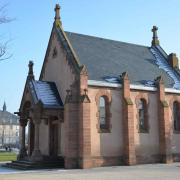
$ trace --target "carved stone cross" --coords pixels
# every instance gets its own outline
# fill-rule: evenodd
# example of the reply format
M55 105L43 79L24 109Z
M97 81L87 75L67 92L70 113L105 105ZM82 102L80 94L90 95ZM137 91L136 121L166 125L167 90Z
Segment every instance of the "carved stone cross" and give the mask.
M152 46L156 46L159 45L159 42L157 34L158 27L157 26L153 26L152 31L153 33Z

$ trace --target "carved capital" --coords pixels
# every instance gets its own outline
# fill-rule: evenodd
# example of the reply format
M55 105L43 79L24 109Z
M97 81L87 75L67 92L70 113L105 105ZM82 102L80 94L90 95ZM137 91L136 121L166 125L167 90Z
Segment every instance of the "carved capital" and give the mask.
M33 119L33 123L39 125L41 123L41 119L40 118L38 119Z
M40 124L41 122L42 117L40 112L38 113L37 111L35 114L34 112L32 119L34 124Z
M24 118L20 118L19 122L20 124L20 126L25 127L27 124L28 120Z

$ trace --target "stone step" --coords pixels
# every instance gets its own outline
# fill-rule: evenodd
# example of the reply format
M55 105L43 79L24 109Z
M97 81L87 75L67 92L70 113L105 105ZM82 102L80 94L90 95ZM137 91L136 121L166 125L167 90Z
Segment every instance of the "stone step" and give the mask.
M4 165L3 166L11 168L25 170L40 169L55 168L64 168L64 161L62 157L61 159L53 160L47 160L40 162L24 161L13 161L10 163L8 163Z
M63 164L64 162L63 158L62 160L47 160L40 162L25 161L12 161L13 164L22 164L20 165L27 164L31 165L44 164L52 164L50 163L55 164Z

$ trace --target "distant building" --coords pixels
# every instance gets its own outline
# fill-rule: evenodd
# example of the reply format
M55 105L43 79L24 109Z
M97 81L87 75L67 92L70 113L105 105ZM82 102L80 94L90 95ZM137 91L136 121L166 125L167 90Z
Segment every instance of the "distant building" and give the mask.
M3 108L3 110L0 110L0 145L1 147L4 146L18 147L19 143L19 124L18 117L15 115L7 111L6 104L7 103L4 103Z

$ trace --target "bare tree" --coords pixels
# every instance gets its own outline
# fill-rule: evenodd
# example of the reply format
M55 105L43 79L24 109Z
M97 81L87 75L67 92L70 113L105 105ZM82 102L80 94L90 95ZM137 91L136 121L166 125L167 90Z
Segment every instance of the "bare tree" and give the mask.
M10 41L10 40L4 42L2 39L2 37L0 37L0 61L8 59L13 55L11 54L9 54L8 49L8 45ZM6 14L7 4L0 6L0 25L4 25L3 24L11 22L13 19L9 18Z

